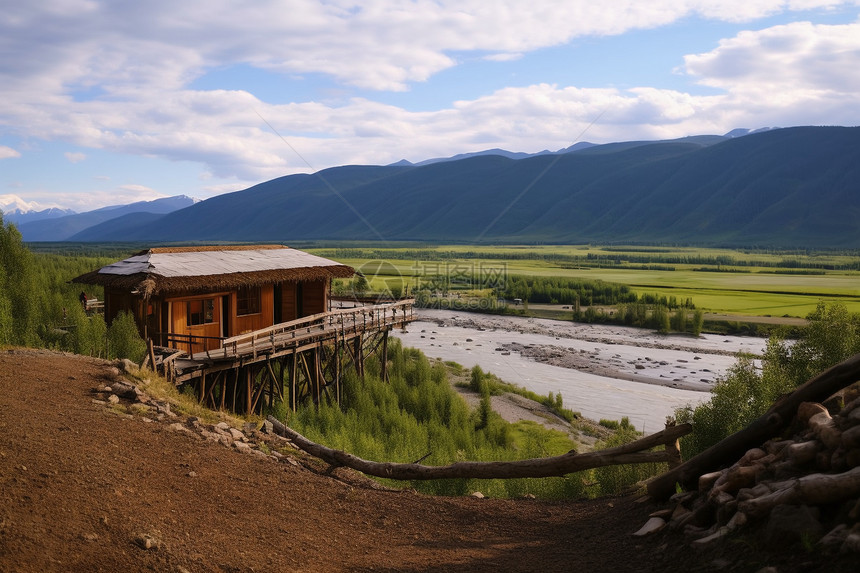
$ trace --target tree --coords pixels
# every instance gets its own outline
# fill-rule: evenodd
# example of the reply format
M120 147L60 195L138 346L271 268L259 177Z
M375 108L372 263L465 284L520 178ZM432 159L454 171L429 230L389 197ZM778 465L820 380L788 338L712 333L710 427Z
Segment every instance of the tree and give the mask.
M142 361L146 351L146 342L141 338L133 315L129 312L122 311L113 320L107 331L108 347L109 358L127 358L138 363Z
M686 308L678 306L673 314L672 323L672 327L678 332L686 332L687 328L687 312Z
M656 330L661 334L668 334L671 328L668 308L664 304L659 304L655 306L652 317L652 321Z
M685 458L700 452L746 426L765 412L779 398L825 370L860 352L860 315L849 313L843 304L826 305L821 302L808 317L809 323L801 332L797 340L790 343L777 334L771 337L761 361L761 374L749 357L743 357L716 383L710 400L694 408L690 406L676 410L676 419L680 422L692 422L695 432L682 443L682 453Z
M358 273L352 282L352 288L355 295L360 297L364 295L369 289L369 284L366 277L362 274Z
M37 331L40 290L36 289L35 266L32 255L23 244L21 235L13 224L4 224L0 213L0 344L35 345L39 342Z
M687 406L675 411L675 417L678 423L693 423L694 432L682 442L682 457L686 459L704 450L744 427L759 416L771 406L774 390L766 388L750 357L741 357L714 386L710 400L695 407Z
M697 337L701 335L702 330L704 322L704 312L700 309L695 309L692 325L692 331L693 335Z

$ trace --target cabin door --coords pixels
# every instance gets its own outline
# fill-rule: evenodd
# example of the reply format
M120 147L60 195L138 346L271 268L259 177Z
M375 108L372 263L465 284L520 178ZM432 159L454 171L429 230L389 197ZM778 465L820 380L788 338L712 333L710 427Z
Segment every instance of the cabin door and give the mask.
M171 301L172 318L170 346L193 354L199 352L220 347L222 327L221 322L222 296L202 296L198 298L193 298Z
M300 283L292 282L280 283L275 290L275 323L280 323L293 321L301 316L297 304L298 300L297 295L297 290Z

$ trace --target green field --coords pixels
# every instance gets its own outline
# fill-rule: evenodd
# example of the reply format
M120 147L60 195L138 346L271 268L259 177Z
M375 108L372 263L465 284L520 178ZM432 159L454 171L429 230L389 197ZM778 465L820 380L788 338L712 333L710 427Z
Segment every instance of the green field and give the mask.
M708 312L747 316L804 317L821 301L843 303L851 312L860 312L860 252L752 251L659 247L537 246L494 246L446 245L433 246L382 248L378 247L320 248L308 249L315 253L364 270L374 291L401 282L412 289L430 281L429 277L440 274L460 277L458 290L482 292L487 276L524 275L592 279L628 285L638 294L650 293L682 299L692 298L694 304Z

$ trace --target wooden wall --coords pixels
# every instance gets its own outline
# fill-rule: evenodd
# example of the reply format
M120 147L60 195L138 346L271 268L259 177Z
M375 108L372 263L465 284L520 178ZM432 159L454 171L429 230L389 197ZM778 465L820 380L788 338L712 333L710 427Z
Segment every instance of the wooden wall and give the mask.
M236 302L236 292L231 293L231 332L225 336L233 336L244 333L265 328L274 324L274 289L273 285L266 285L261 287L261 313L242 316L236 316L237 309Z
M279 315L280 322L288 322L294 320L299 317L298 313L297 294L297 283L293 282L280 283L281 294L280 317Z
M302 317L327 311L328 289L328 281L323 280L319 281L311 281L302 283Z
M260 287L261 301L261 312L237 317L237 295L236 291L166 298L156 297L149 301L152 313L141 299L121 290L105 289L105 318L109 322L123 309L134 313L142 336L152 337L168 331L172 334L199 336L215 338L232 336L272 326L275 322L275 288L279 289L277 316L280 322L288 322L301 317L328 311L329 280L300 282L288 282ZM187 321L187 301L200 300L215 299L213 323L188 326ZM206 343L210 349L220 346L216 339ZM166 344L165 339L154 338L155 344ZM202 351L201 347L195 347L194 351Z

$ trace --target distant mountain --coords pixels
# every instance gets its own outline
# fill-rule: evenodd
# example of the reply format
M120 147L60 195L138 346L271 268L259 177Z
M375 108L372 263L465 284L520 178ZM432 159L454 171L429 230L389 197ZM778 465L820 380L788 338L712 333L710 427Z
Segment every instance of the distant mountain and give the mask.
M35 202L28 202L16 195L12 194L4 194L0 196L0 213L2 211L3 221L7 223L13 223L18 226L24 223L30 222L42 219L51 219L76 213L73 210L56 208L57 207L45 208Z
M192 205L198 200L182 195L149 201L138 202L126 205L116 205L82 213L69 214L49 219L34 220L29 222L22 222L18 227L25 241L66 241L87 228L121 217L140 213L140 220L148 220L152 218L145 215L163 215ZM113 232L118 232L114 227Z
M41 220L48 220L76 214L76 212L70 209L49 208L44 210L32 211L25 211L23 212L16 210L5 212L3 216L5 221L13 223L17 226Z
M121 228L103 228L86 236L90 241L189 241L414 240L439 242L575 243L588 242L622 242L746 246L860 248L860 128L828 127L799 127L723 136L699 136L659 142L629 142L592 146L560 154L546 154L515 159L492 153L424 165L344 166L315 173L281 177L241 191L216 197L156 219L122 221Z
M63 240L74 242L99 242L103 236L107 236L122 237L127 229L152 224L162 218L165 215L151 212L134 212L119 216L91 226Z
M732 138L736 137L740 137L756 133L761 133L775 129L779 129L780 128L767 127L759 128L754 130L750 129L738 128L731 131L727 133L724 137Z
M542 155L554 153L547 150L531 154L522 152L512 152L497 148L476 152L459 154L448 158L436 158L426 160L413 164L417 166L429 165L434 163L463 160L475 157L490 156L499 156L517 160Z
M657 143L653 141L633 141L604 145L600 145L588 142L578 142L568 147L555 151L544 150L536 153L513 152L497 148L474 152L459 154L449 157L428 159L415 163L403 159L389 166L421 166L436 163L453 161L491 155L505 157L512 159L524 159L544 155L556 155L582 151L590 148L597 147L604 149L616 149L633 147ZM713 135L693 136L675 140L661 141L664 143L670 141L682 141L697 142L703 145L714 144L729 138L742 136L754 132L748 129L737 129L723 136Z
M0 211L6 216L13 213L25 213L31 211L40 209L39 205L34 202L28 202L16 195L12 194L0 194Z
M585 149L595 146L596 144L585 142L579 142L569 147L554 152L546 150L535 153L513 152L502 149L495 148L477 152L465 153L445 158L435 158L421 161L417 163L412 163L404 159L391 165L393 166L420 166L443 162L456 161L475 157L488 156L499 156L511 159L523 159L536 156L568 153Z

